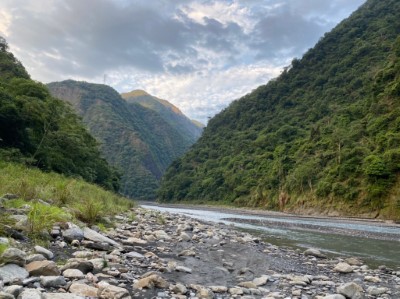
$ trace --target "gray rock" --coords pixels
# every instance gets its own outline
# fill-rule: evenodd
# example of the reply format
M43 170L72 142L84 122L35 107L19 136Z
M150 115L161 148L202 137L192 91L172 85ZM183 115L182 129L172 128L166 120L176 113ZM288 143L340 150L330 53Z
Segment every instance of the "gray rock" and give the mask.
M94 242L100 242L100 243L104 242L110 244L114 246L119 246L119 244L115 241L93 230L89 228L85 227L83 230L84 238L90 240Z
M183 232L182 232L179 237L181 240L187 242L191 240L191 238L187 233Z
M24 289L18 297L18 299L43 299L43 297L42 293L38 290L37 289L33 289L27 288L28 289Z
M254 279L253 282L256 286L260 286L264 285L268 282L269 276L264 275L260 277Z
M7 264L12 263L10 264L15 264L20 266L24 266L26 261L26 254L25 252L21 250L16 248L10 247L5 250L1 256L0 260L4 262L3 263Z
M369 286L367 290L368 294L375 296L380 295L381 295L387 292L388 290L387 288L383 287L379 287L371 286L370 288Z
M64 277L62 276L42 276L40 281L43 287L48 288L55 288L60 287L66 285L66 281Z
M340 273L349 273L353 272L354 268L348 264L346 263L340 262L342 263L338 263L333 270Z
M353 299L361 299L363 290L362 287L357 284L353 282L349 282L351 283L347 283L340 285L337 289L337 293L338 293L345 296L345 297Z
M19 198L19 196L15 194L14 194L9 193L5 194L1 197L8 200L15 199Z
M48 259L52 259L54 258L54 254L49 250L43 247L39 246L35 246L34 249L36 253L41 254L47 258Z
M178 266L174 269L179 272L192 273L192 269L191 269L187 267L182 266Z
M69 269L77 269L81 271L85 274L86 274L93 271L94 270L94 266L92 262L83 260L84 261L69 261L61 268L61 272L62 271ZM103 264L104 264L104 260L102 259L101 259Z
M10 294L14 296L16 299L22 291L23 289L23 287L19 285L10 285L12 286L5 287L4 290L5 292Z
M122 299L122 298L126 299L130 299L131 297L126 289L112 285L109 284L103 281L102 281L97 285L99 286L98 295L100 298L107 299Z
M63 272L63 276L66 278L75 279L80 279L85 277L85 276L82 271L81 271L78 269L68 269Z
M173 293L178 294L186 294L187 292L187 288L182 284L178 283L175 285L170 286L170 289Z
M26 257L26 263L28 264L35 261L43 261L47 259L41 254L32 254Z
M25 267L31 276L42 276L40 275L47 276L56 276L60 275L60 271L55 263L51 261L38 261L32 262L26 265Z
M228 291L228 288L225 286L210 286L209 288L215 293L224 293Z
M13 297L15 296L9 293L0 291L0 299L14 299L17 297Z
M13 264L8 264L0 268L0 277L2 277L4 283L6 284L15 280L22 280L28 277L29 275L28 271L27 271L23 268L17 265Z
M312 256L320 258L326 258L326 255L322 254L320 251L320 250L314 248L311 248L307 249L304 253L304 255L308 256Z
M69 292L74 294L77 295L87 297L97 297L98 289L94 287L90 286L87 285L79 282L80 283L72 283L69 289Z
M145 257L145 256L137 252L133 251L127 253L126 252L125 257L129 258L144 259Z
M165 231L161 230L158 230L154 232L154 236L159 240L170 240L171 238Z
M43 295L43 299L85 299L85 297L74 294L64 293L46 293L44 294Z
M65 240L70 243L75 240L82 241L84 238L84 234L82 230L78 227L74 227L72 228L67 229L63 231L62 230L62 235Z
M338 294L334 294L332 295L328 295L322 298L325 299L345 299L347 298L342 295Z

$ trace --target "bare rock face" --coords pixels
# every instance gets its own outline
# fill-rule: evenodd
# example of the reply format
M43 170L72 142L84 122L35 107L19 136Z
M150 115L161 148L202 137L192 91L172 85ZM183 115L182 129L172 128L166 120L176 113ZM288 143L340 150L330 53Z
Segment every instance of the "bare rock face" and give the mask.
M60 271L55 263L51 261L34 261L36 262L32 262L25 266L25 268L29 273L29 275L34 276L58 276L60 275Z

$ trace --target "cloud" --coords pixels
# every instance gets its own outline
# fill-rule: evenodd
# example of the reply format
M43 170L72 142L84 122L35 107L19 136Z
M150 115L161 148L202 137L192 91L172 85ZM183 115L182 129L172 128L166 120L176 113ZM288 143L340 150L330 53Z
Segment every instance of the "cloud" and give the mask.
M12 50L28 69L34 79L47 82L71 78L93 82L102 82L107 73L107 83L120 91L139 88L171 101L191 117L204 121L234 100L261 84L265 83L294 57L300 57L305 50L313 46L320 37L366 0L333 0L329 1L313 0L178 0L171 1L125 0L70 0L66 1L50 0L3 0L0 10L0 33L6 37Z

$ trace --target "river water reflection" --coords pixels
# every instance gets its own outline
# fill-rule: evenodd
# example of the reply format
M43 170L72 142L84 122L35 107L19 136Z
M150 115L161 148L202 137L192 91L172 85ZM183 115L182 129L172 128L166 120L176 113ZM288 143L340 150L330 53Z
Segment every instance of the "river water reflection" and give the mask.
M334 219L306 218L251 215L247 215L209 210L192 209L186 208L165 207L153 205L142 205L142 207L159 211L163 211L175 214L180 214L204 221L224 223L242 229L249 230L260 235L266 241L272 244L282 246L288 246L298 248L318 248L326 253L360 257L370 265L375 267L382 264L395 268L400 267L400 230L399 226L379 225L375 223L341 222ZM389 234L395 236L395 240L390 241L386 240L378 240L365 237L359 237L344 235L333 233L324 233L303 229L299 230L295 225L310 227L320 227L328 229L349 229L359 233Z

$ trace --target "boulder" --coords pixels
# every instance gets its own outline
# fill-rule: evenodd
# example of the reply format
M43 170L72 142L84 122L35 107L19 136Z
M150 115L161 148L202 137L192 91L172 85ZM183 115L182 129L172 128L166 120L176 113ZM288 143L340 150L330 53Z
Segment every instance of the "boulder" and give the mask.
M84 238L88 240L90 240L94 242L100 242L100 243L104 242L114 246L119 246L119 244L115 241L93 230L89 228L85 227L83 230Z
M160 276L156 274L153 274L151 275L138 280L133 286L133 287L137 289L148 288L156 287L157 288L167 288L169 287L169 283Z
M74 294L77 295L85 297L97 297L98 289L94 287L86 285L87 284L82 283L78 282L80 283L72 283L69 289L69 292Z
M338 263L333 270L340 273L350 273L354 271L353 267L346 263L340 262L342 263Z
M264 285L268 282L269 276L264 275L260 277L254 279L253 282L256 286L260 286Z
M61 232L64 239L65 240L70 243L75 240L82 241L84 238L84 234L82 230L78 227L75 227L67 229Z
M7 265L0 267L0 276L5 284L9 283L15 280L22 280L28 277L29 275L28 271L25 269L17 265L13 264L7 264Z
M62 276L42 276L40 281L42 286L46 288L55 288L60 287L66 285L66 281L64 277Z
M178 283L175 285L170 286L170 289L173 293L178 294L185 294L187 293L187 289L183 284L179 283Z
M34 249L36 253L41 254L47 258L48 259L52 259L54 258L54 254L49 250L43 247L39 246L35 246Z
M94 268L94 266L92 262L83 260L84 261L78 261L70 260L60 269L63 271L64 271L68 269L77 269L81 271L81 272L85 274L91 272L93 272ZM104 264L104 261L105 260L101 259L103 264Z
M363 298L362 294L363 290L362 287L357 284L353 282L349 282L351 283L346 283L339 286L336 291L340 294L348 298L355 299L359 299Z
M74 279L80 279L85 277L84 273L78 269L68 269L64 271L63 270L63 275L65 278Z
M98 293L98 297L105 299L130 299L131 297L126 289L112 285L111 285L104 281L103 281L98 284L99 286Z
M20 299L44 299L43 295L39 290L35 289L27 288L28 289L24 289L17 298Z
M3 253L0 258L0 262L1 261L6 264L15 264L20 266L24 266L26 261L26 254L25 252L21 250L16 248L10 247L11 248L7 248Z
M17 297L13 297L15 296L9 293L0 291L0 299L14 299Z
M314 248L311 248L307 249L304 253L304 255L308 256L312 256L320 258L326 258L326 255L322 254L320 250Z
M4 290L7 293L13 295L16 299L23 290L23 287L19 285L10 285L12 286L5 287Z
M32 262L26 265L25 268L29 273L29 275L34 276L56 276L60 275L60 271L55 263L51 261L38 261Z

